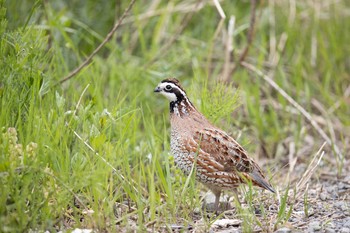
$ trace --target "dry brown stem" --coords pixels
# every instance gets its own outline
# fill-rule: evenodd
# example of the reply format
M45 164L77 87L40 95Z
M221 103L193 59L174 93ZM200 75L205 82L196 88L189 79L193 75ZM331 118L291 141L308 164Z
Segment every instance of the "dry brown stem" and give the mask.
M298 200L305 194L302 191L307 184L310 179L316 168L319 164L324 154L323 147L325 146L326 142L324 142L322 146L321 146L319 150L313 158L308 167L304 173L302 177L296 185L296 200Z

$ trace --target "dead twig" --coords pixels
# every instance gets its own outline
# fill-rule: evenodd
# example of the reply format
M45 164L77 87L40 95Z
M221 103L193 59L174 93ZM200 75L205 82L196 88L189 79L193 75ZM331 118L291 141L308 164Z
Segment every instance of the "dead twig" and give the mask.
M219 1L217 0L213 0L214 3L219 13L221 18L224 19L226 18L226 16L223 10Z
M323 147L325 146L326 142L324 142L322 146L321 146L319 150L313 158L308 167L304 173L302 177L296 185L296 200L299 200L302 195L303 197L304 193L302 192L301 191L308 182L310 179L316 168L319 164L324 154ZM317 158L318 156L318 160Z
M61 84L75 76L77 74L86 66L91 62L93 57L103 48L108 41L110 41L113 35L119 27L126 16L131 9L134 4L136 0L131 0L130 4L128 6L125 10L123 14L119 19L112 29L107 35L101 44L86 58L84 62L83 62L75 69L62 79L56 84Z

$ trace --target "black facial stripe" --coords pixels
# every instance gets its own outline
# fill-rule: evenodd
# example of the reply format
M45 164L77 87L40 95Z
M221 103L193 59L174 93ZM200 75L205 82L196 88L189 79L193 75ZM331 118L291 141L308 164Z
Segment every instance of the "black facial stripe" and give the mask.
M185 98L181 90L182 89L180 89L176 86L174 87L170 90L163 89L165 90L163 91L169 93L173 93L176 95L177 101L175 102L179 102L178 103L182 101Z
M191 102L190 101L186 96L182 90L182 89L177 88L173 88L172 91L176 96L176 101L171 101L170 104L170 112L173 113L175 112L175 109L177 109L177 114L181 117L188 114L187 113L191 110L189 109L195 109Z
M179 88L173 88L170 92L174 93L175 94L177 98L177 102L181 102L185 97L184 96L180 90Z

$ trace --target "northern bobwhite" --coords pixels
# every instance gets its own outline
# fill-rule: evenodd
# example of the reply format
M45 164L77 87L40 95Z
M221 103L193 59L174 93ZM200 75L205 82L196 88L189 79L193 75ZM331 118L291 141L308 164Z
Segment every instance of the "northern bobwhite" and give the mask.
M170 102L171 141L171 153L173 154L175 163L186 175L189 175L194 162L196 162L196 179L207 186L215 194L215 199L214 208L217 210L219 203L221 191L224 189L230 189L235 190L239 184L250 182L254 185L275 192L272 186L266 179L259 166L235 140L222 130L214 126L196 109L188 98L185 91L181 86L178 80L173 78L163 80L154 91L164 95Z

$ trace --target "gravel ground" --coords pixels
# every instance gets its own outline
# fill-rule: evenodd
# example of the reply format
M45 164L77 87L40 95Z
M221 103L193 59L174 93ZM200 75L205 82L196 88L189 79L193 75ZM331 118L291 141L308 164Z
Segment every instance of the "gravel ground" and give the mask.
M307 192L302 191L303 195L292 203L293 195L289 195L288 204L294 206L289 220L275 230L273 226L276 221L279 207L278 201L271 203L271 195L266 192L259 192L259 199L263 201L265 207L268 211L268 218L271 221L266 221L266 215L264 217L259 214L259 207L256 208L256 216L262 224L268 222L264 227L254 226L254 232L278 232L282 233L291 232L324 232L331 233L333 232L350 233L350 165L348 161L344 166L343 174L339 177L336 173L336 169L332 169L325 167L317 167L312 177L307 184ZM238 218L234 208L224 212L219 219L214 222L208 232L242 232L242 221ZM301 177L306 168L305 164L300 164L294 170L301 172L297 177ZM199 226L194 226L193 232L201 231ZM243 208L248 208L244 201L241 204ZM210 202L213 197L206 197L207 202ZM201 219L197 222L200 226Z

